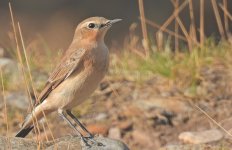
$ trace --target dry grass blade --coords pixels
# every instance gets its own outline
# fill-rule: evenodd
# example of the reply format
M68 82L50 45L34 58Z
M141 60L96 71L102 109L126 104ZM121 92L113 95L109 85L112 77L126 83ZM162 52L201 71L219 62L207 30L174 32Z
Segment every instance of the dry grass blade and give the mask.
M5 96L4 80L3 77L2 69L0 66L0 72L1 80L2 92L4 103L4 118L6 125L6 134L8 137L9 133L9 128L8 121L7 108L7 104Z
M43 121L42 124L45 134L46 141L49 141L47 134L48 133L44 130L46 129Z
M148 36L145 20L145 16L144 9L143 0L138 0L139 4L139 8L141 20L142 31L145 44L144 49L145 47L145 54L147 58L149 55L149 49Z
M205 33L203 32L205 32L204 29L204 0L200 0L200 42L201 48L203 48L204 42Z
M225 39L225 34L222 23L218 8L216 1L217 0L211 0L211 1L213 8L217 23L218 27L220 33L222 38Z
M176 14L176 21L179 25L187 40L188 45L189 49L190 52L193 48L193 43L198 44L196 41L195 31L194 33L195 28L193 29L190 28L190 35L188 32L180 18L179 15L175 13L179 9L178 6L174 0L171 1L175 9L174 13L175 14ZM192 19L193 19L193 13L192 15ZM191 2L190 6L192 4ZM192 20L193 21L194 23L194 20ZM194 36L189 36L192 35ZM191 14L191 10L190 13ZM191 15L189 16L191 17Z
M35 90L33 81L31 73L31 69L29 63L27 54L23 38L21 28L19 23L18 21L18 25L19 33L22 45L24 54L26 61L26 63L27 67L30 80L30 84L32 85L33 92L37 100L37 95L36 90Z
M232 21L232 16L228 10L224 7L223 6L222 4L219 4L220 8L224 11L227 16L229 17L230 21Z
M10 14L11 18L12 24L14 34L15 44L16 42L17 57L19 61L19 67L23 75L25 89L29 99L30 108L31 108L30 110L32 111L32 106L33 108L32 102L32 98L30 94L28 83L25 72L23 65L22 56L20 51L19 46L17 35L16 29L15 26L13 13L11 5L11 3L9 3ZM37 130L40 136L39 124L38 126L38 121L36 121L36 124L33 118L33 123L35 126L34 130L35 132L36 133L37 133ZM38 135L36 134L37 140L38 143Z
M42 111L46 124L52 137L53 142L55 143L55 139L51 129L48 123L47 117L46 116L44 112L45 111ZM47 137L47 133L46 136L47 140L48 138ZM47 131L45 130L44 128L45 132Z
M228 34L229 30L229 23L228 18L226 13L227 12L223 10L224 12L224 22L225 30ZM227 0L223 0L223 5L225 10L228 10L228 4Z
M193 4L192 0L190 0L189 3L190 18L191 24L190 23L191 38L192 38L194 43L197 43L196 28L195 22L194 11L193 12L194 8L193 10Z
M170 35L175 37L184 41L187 41L185 37L174 32L170 30L165 28L163 29L161 29L161 26L154 22L147 19L145 20L147 24L155 28L157 28L164 32L168 33Z
M22 64L22 60L21 53L19 49L19 45L16 31L14 20L13 11L12 10L11 3L9 3L10 14L13 28L15 42L16 44L17 56L19 63L20 61L20 65L21 65ZM21 68L23 72L23 66L20 66L20 68L20 70Z
M183 2L178 9L174 11L174 12L166 21L161 27L160 29L161 31L165 29L165 27L166 29L168 25L174 20L177 15L178 14L182 11L189 2L189 0L187 0Z
M180 27L186 38L188 43L189 49L191 51L193 47L192 48L193 44L192 46L192 40L187 31L184 25L178 16L177 15L176 19Z
M27 67L30 80L30 83L32 87L34 95L35 95L35 96L37 100L37 95L36 91L34 87L34 83L32 78L31 71L29 63L27 54L23 38L21 28L19 22L18 23L18 27L20 36L21 42L23 49L24 54L26 61L26 63ZM44 126L42 126L44 131L45 132L46 132L46 128L45 130ZM48 141L47 133L46 135L45 133L46 137L47 141ZM38 122L37 118L35 118L36 120L36 122ZM33 109L34 109L34 108L32 105ZM45 115L44 117L46 117ZM48 122L47 123L48 125Z
M231 137L232 137L232 134L229 132L224 128L215 120L205 112L205 111L195 104L194 105L191 101L190 103L193 105L199 110L209 119L222 130L228 135Z
M179 48L179 40L176 36L175 38L175 52L178 52ZM174 5L175 10L176 12L179 6L179 0L174 0L176 1L172 0L173 5ZM177 21L175 18L175 33L178 34L179 34L179 26ZM176 14L177 16L179 15L177 14Z
M5 94L4 81L3 76L2 69L0 66L0 74L1 78L2 92L4 103L4 118L6 126L6 131L7 143L8 149L12 149L11 147L11 143L9 138L8 140L9 132L9 127L8 120L7 105L6 99L5 96L6 98Z
M162 31L158 31L156 34L157 46L157 47L160 52L163 48L164 43L163 32Z

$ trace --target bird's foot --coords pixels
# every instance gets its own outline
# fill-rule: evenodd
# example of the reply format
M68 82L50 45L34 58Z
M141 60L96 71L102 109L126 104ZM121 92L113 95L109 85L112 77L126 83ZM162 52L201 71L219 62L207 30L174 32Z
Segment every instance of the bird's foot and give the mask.
M103 146L103 144L95 140L93 135L92 134L88 134L90 135L86 137L82 136L81 135L81 139L84 143L86 147L87 146L91 147L91 145L99 146Z

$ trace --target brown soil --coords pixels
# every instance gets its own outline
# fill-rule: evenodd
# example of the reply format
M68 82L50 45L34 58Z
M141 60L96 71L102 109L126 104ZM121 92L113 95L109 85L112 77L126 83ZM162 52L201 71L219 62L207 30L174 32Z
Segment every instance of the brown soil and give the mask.
M186 89L177 86L178 84L159 76L155 76L151 79L143 83L138 83L124 79L121 79L116 81L108 77L102 82L100 87L90 99L89 101L75 109L74 113L78 115L80 119L88 128L93 133L108 136L109 132L113 133L111 136L118 138L126 143L132 150L149 149L157 149L166 145L179 144L184 144L178 139L178 135L182 132L187 131L201 131L219 127L203 114L195 105L199 106L204 111L217 122L221 124L228 132L231 128L232 123L231 119L232 111L231 109L232 105L232 83L230 70L223 65L218 64L210 68L203 68L201 72L202 79L197 86L195 95L193 97L186 93ZM49 125L55 138L58 137L69 134L75 134L71 128L54 113L49 119ZM22 122L23 116L17 111L11 115L17 117L10 117L10 131L14 131L18 130L18 123ZM232 146L229 136L225 136L222 140L216 143L211 143L208 145L216 145L226 147ZM39 137L45 141L46 137L44 134ZM30 134L30 136L34 136L34 134ZM47 135L51 138L51 134Z

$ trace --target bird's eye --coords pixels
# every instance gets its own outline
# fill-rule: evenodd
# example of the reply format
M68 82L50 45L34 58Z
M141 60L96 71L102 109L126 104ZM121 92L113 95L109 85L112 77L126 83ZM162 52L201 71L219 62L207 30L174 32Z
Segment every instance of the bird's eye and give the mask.
M93 23L89 23L88 26L88 28L92 28L90 29L95 28L95 24Z

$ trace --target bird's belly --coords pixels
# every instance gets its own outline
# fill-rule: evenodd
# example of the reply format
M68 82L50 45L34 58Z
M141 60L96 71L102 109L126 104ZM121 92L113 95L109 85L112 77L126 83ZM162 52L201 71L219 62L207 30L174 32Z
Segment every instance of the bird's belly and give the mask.
M56 108L71 109L81 103L89 97L87 96L90 96L98 86L99 82L101 81L105 74L105 72L101 72L89 71L85 72L85 71L75 76L71 77L67 79L55 89L54 90L49 97L49 99L51 98L54 100L51 100L57 103L52 106L55 106ZM52 94L52 93L56 93L57 94Z

